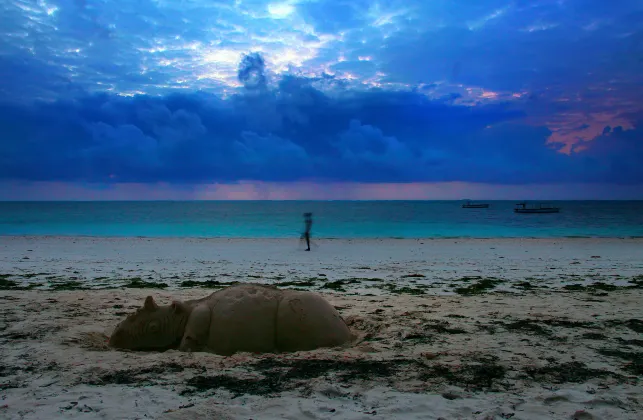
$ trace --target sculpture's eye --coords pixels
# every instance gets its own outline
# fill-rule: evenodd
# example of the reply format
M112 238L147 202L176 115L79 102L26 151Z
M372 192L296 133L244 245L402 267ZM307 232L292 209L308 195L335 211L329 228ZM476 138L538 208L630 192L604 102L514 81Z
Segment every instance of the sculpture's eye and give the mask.
M159 323L156 321L151 321L148 325L148 331L152 333L155 333L159 331Z

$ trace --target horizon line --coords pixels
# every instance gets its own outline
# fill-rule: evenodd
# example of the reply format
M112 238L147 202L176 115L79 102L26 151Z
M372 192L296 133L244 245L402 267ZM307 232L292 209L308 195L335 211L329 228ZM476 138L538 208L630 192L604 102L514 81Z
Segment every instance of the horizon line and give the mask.
M37 203L52 202L459 202L463 201L480 202L528 202L532 201L543 202L595 201L643 201L643 198L586 198L552 199L543 198L535 199L523 199L519 198L511 199L396 199L391 199L135 199L91 199L93 200L82 199L0 199L0 203L20 203L33 202Z

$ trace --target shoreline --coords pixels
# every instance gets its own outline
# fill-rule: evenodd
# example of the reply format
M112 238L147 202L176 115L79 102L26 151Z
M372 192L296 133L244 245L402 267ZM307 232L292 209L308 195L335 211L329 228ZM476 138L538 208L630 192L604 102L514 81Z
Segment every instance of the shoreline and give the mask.
M638 287L643 271L643 239L453 239L415 240L360 239L312 240L313 252L303 252L304 247L298 239L257 239L237 238L221 239L46 237L0 237L0 289L64 290L138 288L181 289L187 287L218 288L239 282L257 282L324 292L329 291L360 294L410 294L447 295L469 293L466 289L499 290L512 293L530 289L569 290L591 287L595 289Z
M389 240L393 241L446 240L479 240L484 241L501 240L573 240L577 239L600 240L638 240L643 241L643 236L636 235L626 236L568 235L564 236L437 236L415 237L390 236L384 237L359 236L351 237L331 237L313 236L313 240L334 241L374 241ZM61 234L0 234L0 238L28 238L32 239L47 238L62 238L110 239L160 239L187 240L191 239L198 240L247 240L251 241L270 240L297 240L298 236L296 234L289 236L259 236L255 237L249 236L175 236L171 235L163 236L127 235L93 235L71 234L67 235Z
M403 237L399 236L385 237L324 237L312 236L312 240L333 241L417 241L423 240L436 241L466 240L471 241L530 241L581 240L608 241L612 240L625 241L638 241L643 242L643 236L590 236L575 235L571 236L493 236L489 237L475 236L453 236ZM121 240L127 239L174 240L227 241L231 240L246 241L287 241L300 240L298 235L277 237L261 236L253 237L247 236L163 236L121 235L108 236L102 235L86 235L72 234L68 235L54 234L0 234L0 240L5 239L66 239Z

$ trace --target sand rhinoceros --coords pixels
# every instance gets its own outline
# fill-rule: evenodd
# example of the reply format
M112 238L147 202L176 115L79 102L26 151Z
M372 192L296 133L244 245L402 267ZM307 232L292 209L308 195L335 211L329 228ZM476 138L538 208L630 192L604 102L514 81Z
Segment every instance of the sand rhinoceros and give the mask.
M318 294L306 291L280 290L275 287L253 284L245 284L228 287L213 293L205 298L181 302L177 300L166 306L157 305L151 295L146 298L143 306L117 325L109 341L110 347L134 350L157 350L178 349L184 351L207 351L222 355L230 355L236 352L286 352L338 346L349 342L353 337L348 327L335 308Z

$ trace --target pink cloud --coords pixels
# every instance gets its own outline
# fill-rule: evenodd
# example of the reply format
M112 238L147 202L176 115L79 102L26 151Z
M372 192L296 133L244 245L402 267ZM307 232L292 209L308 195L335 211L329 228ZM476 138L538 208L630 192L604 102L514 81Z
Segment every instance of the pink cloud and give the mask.
M618 114L602 112L604 113L571 113L561 114L553 120L546 123L552 132L552 135L548 138L547 143L561 143L565 145L561 150L562 153L571 154L572 151L577 152L588 148L583 146L574 147L574 145L590 142L601 135L605 127L609 126L613 127L620 126L625 130L629 130L634 128L632 123Z

